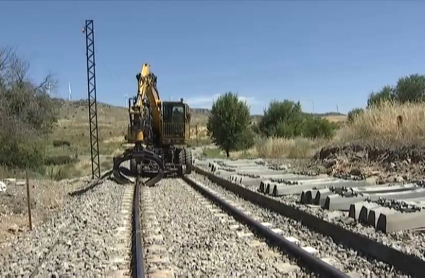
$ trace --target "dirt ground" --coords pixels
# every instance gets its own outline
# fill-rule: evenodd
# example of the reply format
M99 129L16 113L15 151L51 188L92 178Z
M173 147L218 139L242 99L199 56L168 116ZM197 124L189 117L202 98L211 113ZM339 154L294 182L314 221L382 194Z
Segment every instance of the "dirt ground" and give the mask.
M70 197L68 193L73 192L88 182L83 179L79 180L66 180L58 182L43 180L29 180L30 186L31 212L33 228L40 224L49 217L49 214L61 208ZM29 224L27 198L26 186L21 185L9 184L5 192L0 192L0 244L18 234L19 233L29 230Z
M384 149L365 145L353 144L348 145L323 147L312 159L299 162L298 166L307 171L321 173L326 173L332 176L347 179L366 179L373 180L378 184L399 182L412 182L424 180L425 174L425 148L413 146L408 147L406 146L398 148L388 148Z

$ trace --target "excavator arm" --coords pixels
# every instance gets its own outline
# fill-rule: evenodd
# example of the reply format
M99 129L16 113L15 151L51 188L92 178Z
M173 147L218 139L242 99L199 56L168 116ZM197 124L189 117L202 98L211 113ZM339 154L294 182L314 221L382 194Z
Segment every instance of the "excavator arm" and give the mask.
M149 127L153 129L153 134L160 134L161 102L156 86L157 77L150 71L150 65L145 63L142 67L141 72L136 75L138 83L138 92L134 103L130 108L130 114L132 114L136 123L132 127L129 131L132 143L141 143L146 141L147 137L149 137L146 127L141 121L151 118L151 124ZM149 107L145 107L147 103Z
M156 86L157 78L150 70L150 64L144 64L141 69L141 73L137 74L138 86L138 97L135 106L139 108L143 107L143 101L146 97L150 105L152 118L153 122L153 127L158 133L160 128L161 106L161 102Z

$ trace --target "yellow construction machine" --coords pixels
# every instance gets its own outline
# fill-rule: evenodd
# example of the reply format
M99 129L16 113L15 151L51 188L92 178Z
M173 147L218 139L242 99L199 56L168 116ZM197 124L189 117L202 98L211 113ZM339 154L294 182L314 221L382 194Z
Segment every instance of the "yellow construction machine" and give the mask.
M152 185L156 183L165 176L176 174L180 176L191 173L192 157L191 149L187 148L187 144L190 134L190 119L189 106L180 99L180 101L161 101L157 87L157 78L150 70L150 64L143 64L141 72L136 75L138 92L136 96L128 100L129 122L127 134L125 137L127 143L133 145L125 150L123 154L114 158L113 174L116 181L122 184L129 183L128 176L145 177L151 178L144 185ZM130 161L129 169L120 165L126 161Z

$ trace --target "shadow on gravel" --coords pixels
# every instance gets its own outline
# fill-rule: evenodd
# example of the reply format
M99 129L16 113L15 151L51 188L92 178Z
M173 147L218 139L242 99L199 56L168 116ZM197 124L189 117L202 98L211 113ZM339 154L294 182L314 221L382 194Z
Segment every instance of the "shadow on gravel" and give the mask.
M72 197L79 196L93 189L104 181L105 177L109 176L112 172L112 170L111 170L107 172L101 177L97 180L90 184L89 186L82 189L80 189L76 191L68 193L68 195Z

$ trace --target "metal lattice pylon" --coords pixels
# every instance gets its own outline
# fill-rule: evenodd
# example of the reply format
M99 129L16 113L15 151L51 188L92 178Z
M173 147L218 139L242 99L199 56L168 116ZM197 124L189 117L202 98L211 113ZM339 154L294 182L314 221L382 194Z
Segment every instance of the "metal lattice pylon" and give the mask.
M92 179L96 178L100 178L99 148L98 139L98 130L97 111L96 88L95 63L94 35L94 27L93 20L85 20L85 27L83 31L86 35L86 46L87 68L88 97L89 109L89 116L90 138L91 153L92 173Z

